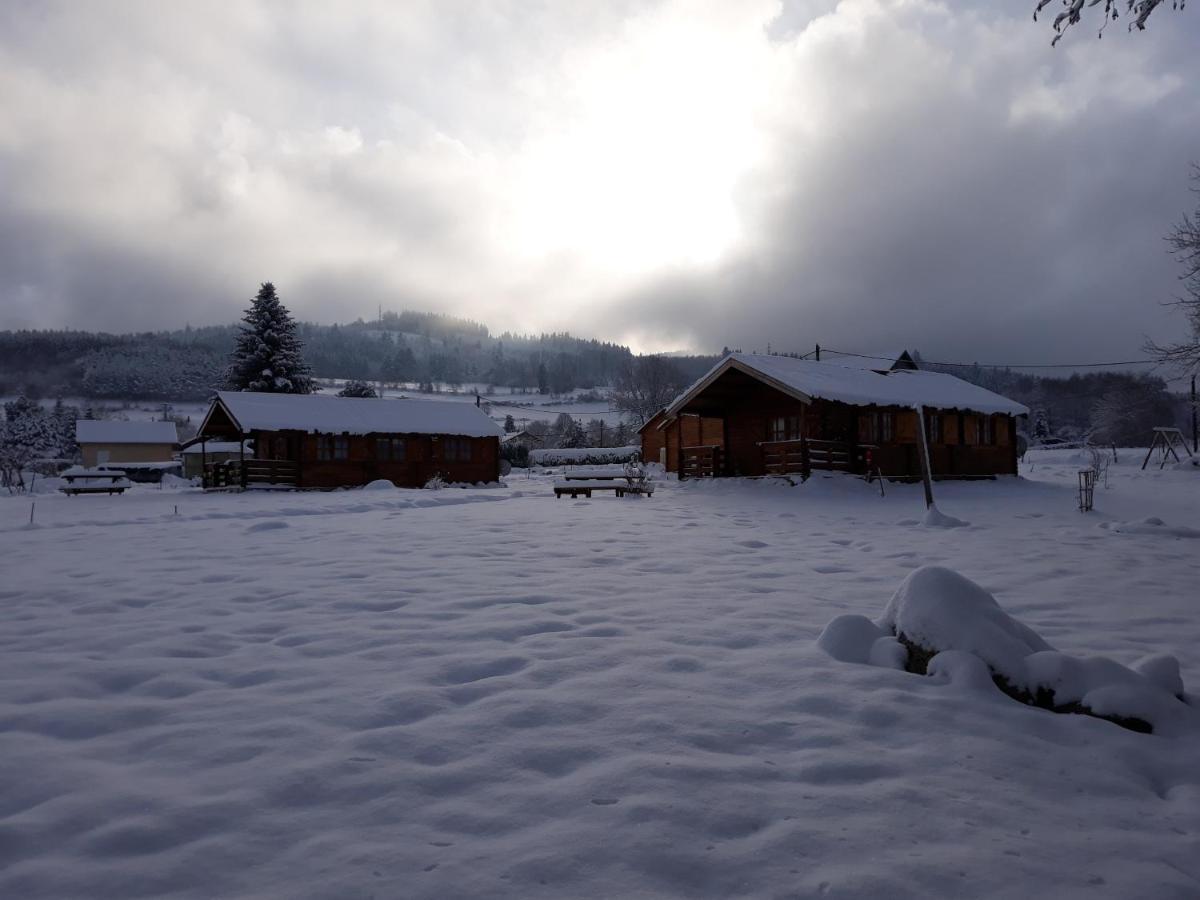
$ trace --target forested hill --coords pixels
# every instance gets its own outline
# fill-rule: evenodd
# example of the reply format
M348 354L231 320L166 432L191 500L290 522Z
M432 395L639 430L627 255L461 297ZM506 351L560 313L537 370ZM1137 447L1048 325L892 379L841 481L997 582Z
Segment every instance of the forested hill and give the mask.
M330 326L305 323L298 325L305 358L318 378L357 378L392 383L480 384L561 393L577 388L609 385L634 356L627 347L558 333L537 335L491 334L486 326L470 321L427 312L384 313L379 320ZM24 393L39 397L76 396L99 398L204 399L219 387L238 330L236 325L121 335L75 331L0 331L0 394ZM672 358L686 379L696 378L716 360L714 356Z

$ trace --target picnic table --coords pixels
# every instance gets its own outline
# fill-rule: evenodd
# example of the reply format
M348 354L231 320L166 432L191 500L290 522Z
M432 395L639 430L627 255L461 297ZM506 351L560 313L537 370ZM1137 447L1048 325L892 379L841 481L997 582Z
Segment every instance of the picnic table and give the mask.
M87 468L76 466L63 471L60 476L65 483L60 490L69 496L86 493L96 493L119 494L129 488L131 484L124 471L116 469Z
M651 482L631 483L622 475L618 478L583 480L564 480L555 482L554 487L555 498L565 495L575 497L582 495L590 499L594 491L613 491L617 497L623 497L627 494L634 494L652 496L654 488Z

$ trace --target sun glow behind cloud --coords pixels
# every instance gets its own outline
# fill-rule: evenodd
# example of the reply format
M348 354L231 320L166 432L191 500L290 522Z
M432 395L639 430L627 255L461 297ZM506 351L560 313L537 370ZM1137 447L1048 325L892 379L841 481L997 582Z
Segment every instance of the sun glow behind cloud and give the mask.
M566 59L557 98L556 128L532 136L522 149L513 186L514 226L506 248L525 261L563 256L603 280L633 278L677 266L700 267L715 264L736 247L743 231L735 199L739 180L762 156L765 140L756 124L756 105L766 86L761 18L750 17L738 22L687 19L663 10L628 22L623 41Z

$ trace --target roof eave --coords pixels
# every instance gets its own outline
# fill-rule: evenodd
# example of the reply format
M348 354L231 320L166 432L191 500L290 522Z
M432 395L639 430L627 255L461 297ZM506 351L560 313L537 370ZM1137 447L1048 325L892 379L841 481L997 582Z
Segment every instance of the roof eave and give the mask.
M668 420L677 416L682 409L697 395L707 389L721 376L731 369L735 369L805 404L811 404L813 397L787 385L733 356L728 356L703 378L674 401L666 410Z

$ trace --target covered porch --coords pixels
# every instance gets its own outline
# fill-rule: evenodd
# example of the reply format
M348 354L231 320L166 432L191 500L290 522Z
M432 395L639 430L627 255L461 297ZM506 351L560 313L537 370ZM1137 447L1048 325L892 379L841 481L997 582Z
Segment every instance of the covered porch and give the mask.
M795 475L805 479L815 470L841 471L864 474L873 445L857 441L857 422L854 408L813 399L806 401L770 386L738 369L730 368L680 406L675 421L668 424L667 450L669 470L678 471L680 478ZM678 435L673 442L671 430Z

